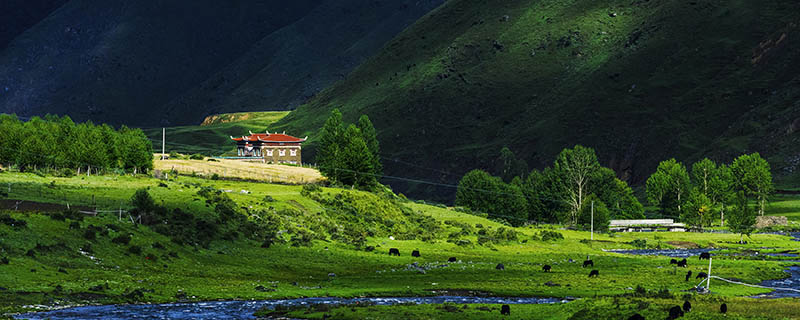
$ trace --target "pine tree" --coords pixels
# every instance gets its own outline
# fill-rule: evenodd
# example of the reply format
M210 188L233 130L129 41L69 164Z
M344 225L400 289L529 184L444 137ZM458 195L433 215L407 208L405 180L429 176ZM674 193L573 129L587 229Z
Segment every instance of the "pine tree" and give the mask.
M363 115L359 118L357 126L366 145L373 158L372 164L373 171L372 173L378 176L382 175L383 171L381 162L380 149L376 131L372 123L367 115Z
M351 124L345 131L344 136L344 147L340 150L341 161L345 170L340 170L339 176L342 183L356 187L365 188L370 188L376 184L376 177L373 172L374 168L372 166L374 162L373 157L360 131L356 126Z
M337 109L333 109L330 116L326 121L320 133L319 147L316 158L320 171L326 177L334 182L338 182L340 180L338 168L342 166L340 152L344 145L343 140L344 132L341 112Z

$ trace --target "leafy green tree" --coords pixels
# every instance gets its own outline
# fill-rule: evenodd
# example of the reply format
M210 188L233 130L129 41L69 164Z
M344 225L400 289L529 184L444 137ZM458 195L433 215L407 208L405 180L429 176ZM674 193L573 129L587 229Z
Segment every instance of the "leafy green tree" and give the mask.
M696 226L701 228L705 226L710 226L713 219L712 208L712 204L708 197L703 192L701 188L696 187L692 189L689 195L688 200L685 205L684 210L681 214L681 220L693 226Z
M372 156L372 173L378 176L383 175L383 168L381 162L380 149L376 131L372 123L367 115L362 115L359 119L357 125L363 139L366 144L369 151Z
M691 171L691 181L694 186L698 188L698 191L708 198L710 198L711 188L712 188L711 181L717 170L717 164L713 161L707 158L705 158L692 164Z
M34 117L23 125L22 138L17 155L16 163L22 171L31 170L48 167L53 162L52 147L57 144L53 137L49 132L51 128L46 121L38 117Z
M726 204L731 202L735 195L733 191L733 182L730 167L721 163L713 173L709 181L709 193L708 197L713 207L714 206L719 206L720 218L720 223L724 226Z
M633 191L627 183L617 178L615 172L608 168L600 167L595 175L591 184L591 192L595 194L597 198L605 204L609 212L610 219L644 219L644 211L643 207L633 193Z
M153 154L152 143L140 129L131 129L123 125L119 131L118 141L120 155L123 165L123 169L130 170L135 174L142 172L146 172L153 168Z
M363 139L361 132L356 126L351 124L346 130L344 134L344 142L343 146L339 151L341 158L342 170L338 170L339 181L344 184L362 188L370 188L376 184L376 178L373 167L374 159L367 145Z
M340 155L340 149L344 147L344 129L342 119L342 115L339 109L333 109L330 116L326 121L320 133L319 142L319 147L316 158L320 171L324 175L334 182L338 182L340 177L337 168L341 168L343 159Z
M527 201L519 186L512 184L507 184L503 182L499 178L495 178L494 184L497 191L495 195L495 204L493 208L488 211L490 217L500 218L505 220L515 226L520 226L528 221Z
M687 200L687 196L690 190L690 180L686 169L683 164L678 162L673 158L660 163L656 171L648 179L646 183L646 190L648 201L651 205L659 206L663 214L670 216L679 216L682 211L683 206Z
M461 206L469 208L476 211L488 212L488 210L493 208L494 202L494 196L496 185L495 178L482 170L476 169L470 171L463 176L459 182L457 187L455 204Z
M17 159L23 137L23 123L14 115L0 114L0 163L10 166L12 164L16 163L16 159Z
M593 194L589 194L584 200L583 205L579 211L577 225L583 230L590 230L592 225L592 219L594 222L594 230L601 231L607 231L609 226L611 213L604 202L600 198Z
M564 149L558 156L554 164L554 170L559 177L560 187L563 198L570 203L571 209L568 213L569 223L573 224L577 223L578 212L583 204L583 200L589 190L589 185L592 178L596 173L600 166L594 150L577 144L573 149Z
M509 183L515 177L525 178L525 176L528 172L528 164L524 160L517 158L515 154L507 147L503 147L500 152L499 163L500 167L498 171L501 178L504 182Z
M738 191L743 191L746 197L756 198L759 204L758 214L763 216L767 197L773 189L772 178L769 163L757 153L746 155L742 155L733 161L730 167L734 185L734 190Z
M734 208L729 211L727 222L728 228L731 232L738 233L740 234L740 242L742 242L745 234L749 236L755 230L756 214L750 207L748 203L749 201L745 191L740 191L736 193L735 199L736 204Z

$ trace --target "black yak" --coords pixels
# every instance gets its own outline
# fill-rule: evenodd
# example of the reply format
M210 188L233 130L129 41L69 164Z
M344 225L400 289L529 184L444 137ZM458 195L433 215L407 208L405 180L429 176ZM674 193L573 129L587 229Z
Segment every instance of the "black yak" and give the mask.
M392 255L400 256L400 254L399 249L395 248L391 248L389 249L389 253L390 257Z
M628 320L645 320L645 318L641 315L637 313L628 318Z
M710 259L710 255L711 256L709 252L704 252L700 254L699 259L699 260L706 259L706 260Z
M501 312L500 310L501 315L510 315L510 306L508 305L502 305L501 308Z
M583 267L591 266L594 267L594 265L593 260L585 260L583 263Z
M419 250L413 250L411 255L413 256L411 257L420 257L420 253Z
M545 272L550 272L551 268L551 266L546 264L542 267L542 270Z
M497 270L504 270L504 265L501 263L499 263L496 267Z
M692 307L690 302L688 300L683 304L683 308L682 306L684 312L690 312Z
M720 311L722 314L726 314L728 308L726 303L722 303L720 307Z
M594 270L590 271L590 273L588 277L598 277L599 275L599 271L597 270Z
M457 258L455 257L450 257L448 260L448 262L457 262Z
M669 314L667 319L672 320L674 320L683 316L684 314L680 306L675 306L669 309Z
M679 261L678 260L677 266L680 267L687 267L687 261L685 258L683 259Z
M699 272L695 278L698 279L704 279L708 277L708 274L704 272Z
M687 272L686 276L685 281L688 281L692 275L692 271L691 270Z
M670 264L676 264L679 262L675 259L671 259L670 262Z

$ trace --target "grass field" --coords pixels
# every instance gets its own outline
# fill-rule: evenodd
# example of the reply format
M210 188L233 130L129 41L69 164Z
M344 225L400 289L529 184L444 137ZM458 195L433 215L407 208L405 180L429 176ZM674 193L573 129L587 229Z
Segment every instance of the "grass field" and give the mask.
M667 258L625 255L606 252L601 249L633 249L632 240L645 240L648 247L672 247L668 242L680 241L734 250L797 250L797 243L782 235L754 234L747 245L734 244L738 234L653 233L595 234L595 241L588 241L588 232L561 230L556 226L510 228L499 223L441 207L407 202L399 204L434 219L442 230L433 240L393 240L390 234L367 238L367 244L377 248L371 253L327 237L297 248L285 243L262 249L257 241L243 240L214 240L208 248L179 245L148 227L118 220L117 213L107 213L75 223L69 219L60 222L40 213L7 211L12 219L26 221L24 228L0 223L0 255L10 260L0 268L0 300L0 312L16 312L31 309L30 305L101 303L191 301L226 299L262 299L317 296L390 296L427 295L470 291L502 296L543 296L584 298L576 302L555 306L519 306L513 318L529 312L548 312L549 317L565 319L594 309L619 318L645 303L642 314L656 314L664 306L679 303L695 281L684 282L685 269L673 270ZM167 180L126 176L101 176L58 178L8 172L0 173L0 186L11 186L8 198L43 202L128 209L128 200L137 188L147 188L158 203L198 215L212 214L213 209L197 196L201 186L222 190L248 212L269 206L282 213L287 225L299 230L332 222L325 205L301 194L302 186L202 179L188 176L171 177ZM700 309L712 314L717 299L760 307L751 309L731 308L731 314L759 318L793 318L800 304L792 300L755 300L739 298L769 291L713 281L711 298L690 295L692 299L701 299ZM714 256L714 275L752 283L783 276L784 267L791 264L778 257ZM462 313L452 313L441 306L404 306L400 307L343 308L329 311L344 318L398 318L402 313L412 318L447 317L492 318L497 311L485 312L472 305ZM478 245L481 229L491 234L502 227L518 232L517 239ZM542 241L533 238L545 229L562 233L564 240ZM100 226L109 233L90 241L83 234L89 225ZM601 277L587 278L588 271L579 264L589 255ZM695 273L707 269L707 264L692 258L688 269ZM121 234L133 235L128 245L111 242ZM454 233L470 243L460 245L446 240ZM631 296L638 285L651 292L641 297ZM428 269L424 275L409 267L414 261ZM669 291L670 297L648 297L661 289ZM293 317L322 317L322 313L297 313ZM386 255L388 248L399 248L401 257ZM336 195L344 190L323 188L321 193ZM542 264L553 265L553 272L541 273ZM415 248L423 254L418 259L409 255ZM457 257L459 262L446 264L448 257ZM499 262L505 265L504 271L494 269ZM390 309L403 312L389 316ZM268 194L275 201L263 202ZM131 246L138 246L142 252L132 251ZM770 309L780 313L764 313ZM351 205L364 206L360 201Z
M168 172L176 169L180 174L189 175L193 174L208 177L216 174L221 178L238 179L263 182L297 184L310 183L315 183L324 179L316 169L302 167L277 164L269 164L258 162L245 162L240 160L222 159L213 159L217 161L181 159L175 159L161 160L157 154L154 160L154 169Z
M237 137L248 135L249 131L256 132L264 132L269 125L288 115L289 111L270 111L268 112L254 112L223 114L207 117L203 124L192 126L170 127L166 129L166 152L176 152L190 154L198 153L208 155L220 155L224 154L235 155L235 144L231 142L230 136ZM144 129L145 134L152 140L155 151L161 151L162 133L162 128Z

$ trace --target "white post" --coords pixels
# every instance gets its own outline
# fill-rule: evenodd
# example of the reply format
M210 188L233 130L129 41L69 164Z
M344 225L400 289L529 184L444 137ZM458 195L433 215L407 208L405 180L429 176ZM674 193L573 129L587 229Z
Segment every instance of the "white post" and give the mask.
M709 257L709 266L708 270L706 290L710 292L710 286L711 268L712 259L713 258Z
M591 234L590 236L592 241L593 239L593 211L594 201L592 201L591 204Z
M162 128L162 159L160 160L164 160L165 158L165 128Z

